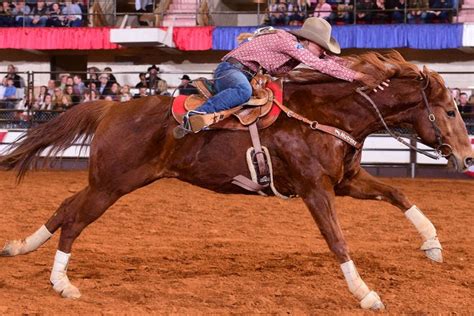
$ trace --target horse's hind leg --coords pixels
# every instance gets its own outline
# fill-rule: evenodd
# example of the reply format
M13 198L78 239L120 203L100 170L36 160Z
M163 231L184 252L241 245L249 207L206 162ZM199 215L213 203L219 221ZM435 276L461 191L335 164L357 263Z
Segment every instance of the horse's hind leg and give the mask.
M51 217L46 226L57 227L61 227L61 232L59 244L55 257L50 279L53 286L54 290L66 298L79 298L80 294L79 290L71 284L67 276L67 270L73 242L80 234L85 227L99 218L119 197L117 194L112 194L108 191L99 191L89 186L84 189L75 195L66 203L67 207L61 209Z
M336 195L347 195L359 199L363 199L384 200L399 208L404 213L407 218L415 227L421 236L424 242L421 248L429 259L438 262L442 262L442 248L437 237L436 229L430 221L419 209L416 205L412 204L404 194L394 187L387 185L379 181L368 173L368 172L361 168L359 172L351 179L344 179L336 188Z
M29 236L24 239L14 240L7 241L4 247L0 252L0 256L11 256L22 255L27 254L36 250L48 240L50 239L55 232L62 224L61 219L63 215L67 210L69 206L76 198L76 196L81 193L79 192L63 201L61 205L49 220L46 224L42 225L36 232Z
M90 183L90 185L74 196L64 211L54 215L46 225L52 227L61 227L61 232L59 244L55 258L50 280L53 285L54 290L66 298L76 298L80 297L80 293L78 289L72 285L67 276L67 268L71 254L72 245L83 229L96 220L118 199L122 196L136 189L152 182L159 178L153 167L147 165L133 169L113 177L109 174L102 173L97 176L99 183Z

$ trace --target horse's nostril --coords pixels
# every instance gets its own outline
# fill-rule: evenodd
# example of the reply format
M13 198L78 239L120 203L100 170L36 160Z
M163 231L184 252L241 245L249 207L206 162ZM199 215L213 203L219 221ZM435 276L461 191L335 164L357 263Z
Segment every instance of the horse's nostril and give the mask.
M471 157L466 157L464 163L467 168L468 168L474 164L474 159Z

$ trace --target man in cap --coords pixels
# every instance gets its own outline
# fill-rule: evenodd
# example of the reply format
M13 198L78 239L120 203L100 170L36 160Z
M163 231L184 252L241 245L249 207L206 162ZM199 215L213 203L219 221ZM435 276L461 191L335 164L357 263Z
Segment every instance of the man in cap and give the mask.
M181 95L186 95L199 94L199 92L195 86L190 83L191 80L189 76L188 75L184 75L179 79L181 80L181 84L178 87L180 96Z
M331 25L322 18L313 17L306 20L301 29L293 31L273 30L254 35L251 39L224 56L214 73L216 94L199 107L193 111L189 111L185 116L182 128L189 130L194 121L199 126L202 122L202 114L214 113L232 108L248 101L253 93L250 81L260 68L272 75L281 75L286 73L302 63L325 74L347 81L352 81L356 80L370 86L376 85L373 77L350 69L344 59L328 55L328 53L339 54L341 50L339 44L331 35Z

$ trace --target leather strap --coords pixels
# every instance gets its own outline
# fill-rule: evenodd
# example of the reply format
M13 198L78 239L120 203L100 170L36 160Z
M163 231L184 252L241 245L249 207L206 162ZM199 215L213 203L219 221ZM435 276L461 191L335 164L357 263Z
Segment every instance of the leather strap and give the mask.
M249 129L254 149L254 154L257 161L258 169L259 176L263 177L264 176L268 177L269 175L269 171L267 167L267 164L265 160L265 155L262 149L258 132L257 123L255 122L250 125L249 124Z
M286 113L288 117L297 119L298 120L309 125L311 129L321 131L332 135L340 139L359 150L362 148L362 144L360 143L353 137L348 133L335 127L318 123L317 121L312 121L301 115L293 111L281 103L276 99L272 100L282 111Z
M237 185L245 189L246 190L253 192L257 192L263 190L266 186L261 185L242 175L237 175L239 176L234 177L232 183L232 184Z

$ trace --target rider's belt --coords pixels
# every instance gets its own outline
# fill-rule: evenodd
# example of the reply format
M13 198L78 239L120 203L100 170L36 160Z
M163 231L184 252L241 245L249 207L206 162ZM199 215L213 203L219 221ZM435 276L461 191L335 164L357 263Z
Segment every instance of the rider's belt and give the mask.
M256 72L251 69L240 62L240 61L233 57L230 57L223 61L230 63L236 68L242 71L247 75L249 75L253 78L256 74Z

